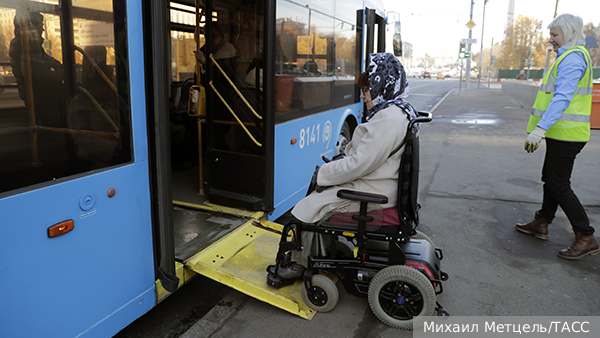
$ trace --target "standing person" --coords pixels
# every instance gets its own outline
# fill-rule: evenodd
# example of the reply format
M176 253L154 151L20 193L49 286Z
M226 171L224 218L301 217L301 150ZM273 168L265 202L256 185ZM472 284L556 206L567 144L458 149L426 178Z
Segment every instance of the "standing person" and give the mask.
M235 83L235 74L237 66L237 52L233 44L227 42L221 25L217 23L213 23L210 38L205 34L206 41L211 44L211 52L220 67L225 73L229 79ZM235 128L229 125L217 125L213 128L214 136L213 141L216 148L224 150L234 150L236 146L235 144ZM213 64L212 71L212 83L223 99L226 102L231 106L234 95L235 95L231 85L220 71ZM214 120L219 120L234 121L229 111L220 98L214 96L214 102L209 112L209 114ZM208 79L205 75L208 55L206 55L206 45L203 45L195 54L196 60L201 63L203 76L201 76L201 84L206 88L207 93L212 90L209 85Z
M63 66L59 61L47 54L43 47L44 18L40 12L32 11L17 14L14 19L15 37L10 43L9 52L11 66L16 79L20 98L28 105L32 103L35 110L36 124L51 127L64 127L63 123L64 107L65 107L63 77ZM27 79L23 61L28 61L28 66L32 77ZM27 88L32 88L31 96L32 102L27 101ZM26 86L29 80L32 87ZM25 50L28 54L24 55Z
M533 220L529 223L516 225L517 230L543 240L548 240L548 226L554 218L559 205L570 221L576 239L569 247L559 251L558 256L567 259L578 259L587 255L595 255L600 253L599 247L594 237L594 230L591 226L587 215L581 203L571 188L570 180L576 156L590 139L590 117L593 87L592 80L592 68L589 53L584 47L583 21L580 17L569 14L563 14L556 17L549 25L550 37L549 41L557 55L555 62L545 75L532 110L527 130L530 134L525 141L525 149L529 154L538 148L541 141L545 136L547 147L542 171L543 191L542 208L536 212Z
M63 65L43 49L44 17L39 11L17 10L14 20L14 31L15 37L11 40L9 48L10 64L17 82L19 96L24 102L28 112L28 121L37 141L30 146L35 147L38 158L33 157L32 161L36 167L42 166L41 172L52 177L62 176L66 174L65 164L74 152L72 141L67 134L46 129L39 127L62 128L67 128L66 99L67 95L64 83Z
M226 41L221 25L217 23L212 23L212 30L211 38L212 44L212 53L215 59L218 60L219 64L231 79L233 80L233 72L235 72L237 65L237 52L234 46L230 43ZM206 47L204 44L199 50L195 51L195 58L202 64L203 72L205 71L206 60L207 56L205 55L206 51Z
M526 80L527 78L525 74L524 70L521 70L519 74L516 77L517 80Z
M390 53L370 54L368 70L360 75L358 82L362 92L361 97L364 101L368 110L367 122L357 126L350 141L345 150L345 157L322 165L315 173L311 185L316 184L316 189L306 197L297 203L291 212L295 217L304 223L315 223L333 212L359 212L359 202L342 199L336 196L339 189L349 189L381 194L388 198L388 203L384 205L369 205L369 211L396 207L400 160L404 151L404 142L409 120L416 117L415 109L404 99L408 96L409 86L403 66L395 56ZM278 271L280 278L294 278L300 276L307 264L309 255L321 256L325 254L325 242L319 234L305 230L302 234L303 249L299 251L292 251L291 260L296 263L288 267L280 267ZM331 187L324 190L319 187Z

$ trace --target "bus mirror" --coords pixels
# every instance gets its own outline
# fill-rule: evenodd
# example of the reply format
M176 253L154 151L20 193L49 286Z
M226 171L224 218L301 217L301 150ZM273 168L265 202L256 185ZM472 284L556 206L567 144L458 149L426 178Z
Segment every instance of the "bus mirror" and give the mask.
M188 115L192 116L201 117L206 117L206 101L205 88L202 86L195 86L190 87L189 99L188 104Z
M401 35L398 33L397 33L393 35L393 45L394 55L398 57L402 56L402 44Z

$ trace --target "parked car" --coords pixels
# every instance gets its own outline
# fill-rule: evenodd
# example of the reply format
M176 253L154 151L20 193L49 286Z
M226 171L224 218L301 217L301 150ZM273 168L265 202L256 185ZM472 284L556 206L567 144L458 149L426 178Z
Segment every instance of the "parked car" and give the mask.
M427 71L424 71L421 75L422 78L429 78L430 80L431 76L431 73Z

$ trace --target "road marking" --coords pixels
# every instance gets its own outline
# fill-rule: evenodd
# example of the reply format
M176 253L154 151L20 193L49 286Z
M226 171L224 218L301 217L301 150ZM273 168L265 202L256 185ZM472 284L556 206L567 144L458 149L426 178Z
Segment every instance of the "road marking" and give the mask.
M455 88L451 90L441 99L441 100L437 102L435 106L428 112L433 113L437 108L449 95L451 93L455 90L457 89Z

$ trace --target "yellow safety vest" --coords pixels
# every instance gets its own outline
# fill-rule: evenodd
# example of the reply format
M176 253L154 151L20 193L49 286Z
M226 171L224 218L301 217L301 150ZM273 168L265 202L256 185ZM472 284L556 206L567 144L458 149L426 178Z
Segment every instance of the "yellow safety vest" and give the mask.
M548 129L545 136L549 138L567 141L572 141L587 142L590 138L590 118L593 92L592 71L590 56L587 50L582 45L577 45L564 52L553 64L544 77L532 109L527 130L528 133L532 132L541 119L554 95L558 68L558 64L569 54L573 52L582 52L587 66L585 73L578 83L572 100L557 122Z

